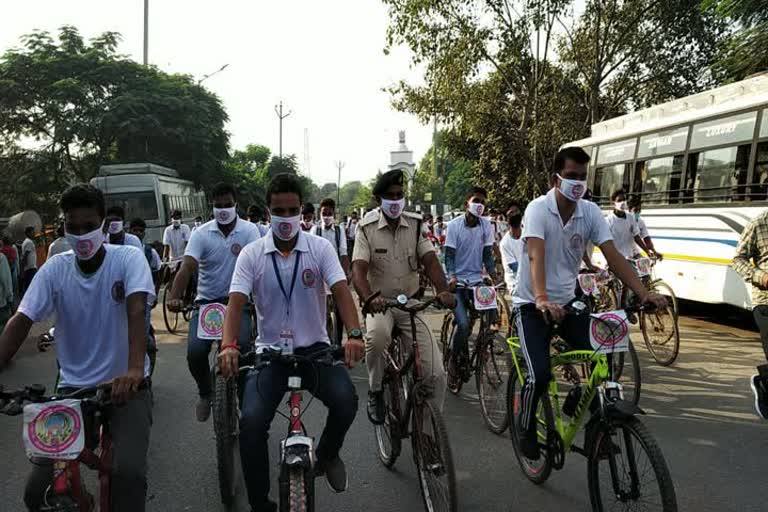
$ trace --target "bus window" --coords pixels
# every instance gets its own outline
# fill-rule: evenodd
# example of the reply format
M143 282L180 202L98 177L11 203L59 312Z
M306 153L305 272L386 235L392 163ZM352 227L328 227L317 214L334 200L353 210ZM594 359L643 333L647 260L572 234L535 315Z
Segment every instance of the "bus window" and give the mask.
M753 183L751 190L750 199L754 201L761 201L768 200L768 141L758 143L757 152L753 177ZM765 118L762 126L766 126Z
M142 192L112 193L105 194L105 200L107 208L117 205L123 207L126 215L126 219L140 218L146 221L157 220L159 216L158 213L158 206L154 191L146 191Z
M750 112L694 125L691 139L690 150L736 143L753 139L757 112Z
M664 157L637 162L635 171L633 192L640 193L644 204L663 205L678 202L678 196L680 188L684 156L679 154L674 156Z
M762 118L760 130L759 135L760 138L764 138L768 137L768 109L764 109L762 113Z
M743 201L745 197L745 186L751 145L747 145L729 147L705 151L689 155L689 163L685 189L686 202L722 202Z
M610 194L616 190L621 189L628 190L629 186L630 164L616 164L608 166L598 167L595 172L595 178L593 190L593 201L602 206L610 204Z

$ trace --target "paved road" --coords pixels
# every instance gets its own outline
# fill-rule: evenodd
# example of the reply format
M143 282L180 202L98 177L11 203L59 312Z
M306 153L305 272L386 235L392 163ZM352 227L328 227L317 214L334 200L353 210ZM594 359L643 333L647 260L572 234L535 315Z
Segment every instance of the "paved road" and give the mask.
M692 318L681 319L683 337L681 354L675 368L663 368L650 363L644 348L639 347L643 370L643 393L641 404L649 414L645 419L663 449L675 481L680 511L765 511L765 458L768 451L768 426L759 422L752 413L752 396L746 381L762 354L755 332ZM150 511L219 511L211 423L199 424L194 419L194 394L185 359L185 337L170 335L159 329L158 370L155 377L156 405L150 457ZM562 471L554 473L544 486L534 487L520 474L508 437L493 435L484 428L472 385L459 397L448 396L445 411L457 467L462 511L589 510L585 459L571 455ZM341 496L330 493L322 481L318 481L318 508L339 511L418 511L423 509L408 446L393 472L383 468L374 456L374 436L361 404L368 391L363 367L352 372L361 400L359 415L348 437L343 456L350 473L350 490ZM19 418L0 417L0 512L21 511L21 495L28 464L21 447ZM12 366L0 376L0 383L10 387L35 382L53 384L55 361L52 353L38 354L31 343L26 344ZM315 403L308 414L310 431L319 435L324 415L322 404ZM284 425L276 418L275 432L282 436ZM440 315L431 315L431 325L438 328ZM720 309L714 308L709 314L720 319ZM154 326L162 326L162 319L155 314ZM271 440L273 455L278 439Z

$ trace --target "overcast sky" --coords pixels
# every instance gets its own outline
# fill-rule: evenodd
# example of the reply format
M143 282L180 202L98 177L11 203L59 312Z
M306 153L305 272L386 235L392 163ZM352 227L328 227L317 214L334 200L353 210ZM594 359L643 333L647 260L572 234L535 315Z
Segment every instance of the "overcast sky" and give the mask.
M388 164L389 151L397 145L397 131L404 129L417 163L431 143L431 127L421 126L413 116L395 112L384 89L403 77L418 81L418 74L410 68L409 52L402 48L386 57L383 52L387 22L386 10L379 0L219 0L150 0L149 62L168 72L187 73L199 78L229 64L226 70L206 80L205 85L221 97L230 115L231 146L236 149L251 143L263 144L278 152L278 122L273 107L281 100L292 115L284 121L283 153L295 153L301 166L304 162L304 130L309 129L310 176L319 184L337 180L334 162L345 161L341 182L370 179ZM124 36L120 51L141 62L142 54L143 0L26 0L4 2L0 25L0 50L18 45L20 36L38 28L53 31L65 24L75 25L87 39L103 31L118 31Z

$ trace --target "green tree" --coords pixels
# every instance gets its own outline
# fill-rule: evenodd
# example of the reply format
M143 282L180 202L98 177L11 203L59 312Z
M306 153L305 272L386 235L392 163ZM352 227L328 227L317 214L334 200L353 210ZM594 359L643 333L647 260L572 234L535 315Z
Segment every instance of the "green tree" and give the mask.
M735 23L736 28L731 37L724 40L722 46L722 53L714 68L717 74L730 81L741 80L750 75L768 70L768 0L707 0L704 7L707 11L716 14L720 19Z

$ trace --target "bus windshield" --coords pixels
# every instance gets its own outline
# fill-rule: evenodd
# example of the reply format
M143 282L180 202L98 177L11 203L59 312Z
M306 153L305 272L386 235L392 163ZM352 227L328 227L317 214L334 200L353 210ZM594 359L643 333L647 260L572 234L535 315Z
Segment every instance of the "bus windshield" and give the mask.
M140 218L146 221L155 220L159 219L158 207L156 199L155 192L150 190L150 191L115 193L110 193L105 195L106 204L108 208L112 206L120 206L125 210L126 220L129 221L134 218Z

